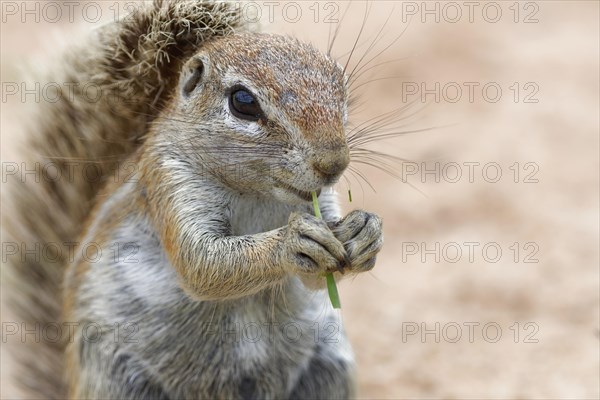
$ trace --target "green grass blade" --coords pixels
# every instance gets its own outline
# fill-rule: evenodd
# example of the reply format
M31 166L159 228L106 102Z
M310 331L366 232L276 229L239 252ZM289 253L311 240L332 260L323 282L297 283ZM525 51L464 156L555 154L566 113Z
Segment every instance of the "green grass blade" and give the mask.
M327 287L330 300L331 303L334 309L341 309L341 304L336 284L334 277L332 273L327 273L326 275ZM322 217L320 210L317 196L316 192L312 191L312 196L314 211L316 217L321 219Z

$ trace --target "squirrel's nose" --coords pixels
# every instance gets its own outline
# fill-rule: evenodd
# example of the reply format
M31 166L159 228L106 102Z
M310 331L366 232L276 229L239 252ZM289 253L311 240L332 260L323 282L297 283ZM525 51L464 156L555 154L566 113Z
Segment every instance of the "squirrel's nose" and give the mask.
M312 164L313 168L324 178L330 183L331 183L339 178L349 164L349 153L347 147L344 146L342 149L330 150L325 154L322 153L316 156Z

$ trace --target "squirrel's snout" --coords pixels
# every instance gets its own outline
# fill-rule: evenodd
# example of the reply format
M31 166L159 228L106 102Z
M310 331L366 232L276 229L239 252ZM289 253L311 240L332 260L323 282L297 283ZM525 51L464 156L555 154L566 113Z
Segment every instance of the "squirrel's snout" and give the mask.
M329 183L335 182L342 174L348 165L350 160L347 146L342 149L331 150L324 154L322 153L317 155L312 163L314 170Z

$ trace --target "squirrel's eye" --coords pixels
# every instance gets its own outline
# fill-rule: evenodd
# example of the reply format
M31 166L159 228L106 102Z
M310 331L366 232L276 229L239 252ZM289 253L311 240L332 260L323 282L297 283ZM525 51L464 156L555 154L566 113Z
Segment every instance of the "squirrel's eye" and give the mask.
M263 113L255 97L247 90L243 88L237 88L232 91L229 100L229 107L233 115L241 119L252 121L257 121L263 117Z

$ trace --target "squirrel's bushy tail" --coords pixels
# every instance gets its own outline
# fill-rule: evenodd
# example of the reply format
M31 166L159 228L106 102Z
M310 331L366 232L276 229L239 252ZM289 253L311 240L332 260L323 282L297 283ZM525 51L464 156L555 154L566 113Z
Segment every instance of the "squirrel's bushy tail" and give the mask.
M119 169L120 164L135 152L143 141L149 125L162 109L176 84L180 65L211 37L230 34L242 23L233 5L220 2L194 1L156 1L152 4L142 7L120 21L113 22L99 29L81 46L70 49L54 75L46 81L58 82L61 88L52 98L59 101L36 104L36 119L27 141L26 159L18 168L37 171L38 176L18 174L10 175L3 194L4 237L3 246L3 286L9 293L9 306L16 318L13 326L20 330L37 330L37 336L28 333L14 354L20 367L15 370L32 395L54 398L65 398L63 350L69 335L69 327L61 320L62 294L61 288L64 271L99 190ZM55 339L58 325L60 331L59 340Z

